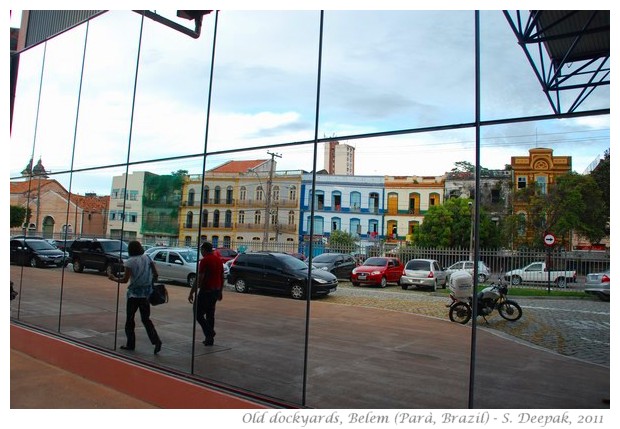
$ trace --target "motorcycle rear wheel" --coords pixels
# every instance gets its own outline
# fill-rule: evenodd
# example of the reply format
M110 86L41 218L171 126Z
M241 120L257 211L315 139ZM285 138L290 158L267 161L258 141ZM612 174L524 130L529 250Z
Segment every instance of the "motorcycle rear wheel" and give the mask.
M449 312L449 317L451 321L456 323L465 324L471 319L472 315L472 311L471 307L467 304L462 302L458 302L451 306Z
M502 318L509 321L513 322L519 320L522 316L522 310L518 303L510 300L506 300L498 305L498 311Z

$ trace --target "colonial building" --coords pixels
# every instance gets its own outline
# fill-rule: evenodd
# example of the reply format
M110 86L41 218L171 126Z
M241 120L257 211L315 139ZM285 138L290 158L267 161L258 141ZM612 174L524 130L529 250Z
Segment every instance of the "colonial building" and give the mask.
M572 169L572 158L569 156L553 156L553 149L545 148L534 148L529 150L529 156L515 156L511 157L513 192L516 193L521 190L527 189L529 185L535 184L538 192L545 194L556 183L557 177L569 173ZM515 198L512 202L512 207L513 213L519 215L523 220L523 224L526 224L528 209L527 202ZM522 229L518 233L530 240L534 232L528 229Z
M276 251L275 244L289 245L294 251L298 240L299 204L299 189L301 185L301 172L275 172L276 163L271 160L249 160L247 161L231 161L205 172L203 189L201 175L190 175L183 188L183 201L180 214L180 240L187 245L195 245L198 239L211 241L215 247L249 247L255 250L269 247Z
M332 231L338 230L350 233L359 238L362 246L372 244L383 235L383 224L382 220L384 203L383 182L383 176L359 176L316 174L316 190L312 192L312 173L303 173L302 180L301 217L303 221L300 231L302 238L306 241L310 239L310 231L311 203L314 198L314 220L313 239L324 238L327 242Z
M56 180L37 177L31 180L15 181L10 181L10 204L15 206L28 207L30 211L30 217L22 226L11 229L11 234L24 234L35 235L58 239L65 238L71 239L81 236L89 236L100 237L105 236L107 224L107 214L109 202L109 196L98 196L94 194L79 195L71 194Z
M412 242L415 229L423 222L424 216L430 207L442 204L444 192L445 175L440 176L385 176L385 190L387 205L384 221L387 242L396 242L404 240Z

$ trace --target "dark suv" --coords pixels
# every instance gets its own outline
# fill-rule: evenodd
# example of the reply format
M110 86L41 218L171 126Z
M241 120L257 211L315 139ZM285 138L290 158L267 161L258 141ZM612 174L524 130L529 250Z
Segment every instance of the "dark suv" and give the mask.
M308 281L308 272L309 268L307 264L295 257L284 253L270 252L240 253L231 265L228 280L234 287L237 292L244 293L252 289L258 289L287 294L296 299L303 299L306 295L306 289ZM326 295L336 290L339 281L334 275L321 269L312 269L312 295Z
M127 247L127 243L120 240L112 239L80 239L74 241L71 246L71 254L74 271L80 273L85 269L94 269L107 274L117 273L123 270L123 260L128 258Z

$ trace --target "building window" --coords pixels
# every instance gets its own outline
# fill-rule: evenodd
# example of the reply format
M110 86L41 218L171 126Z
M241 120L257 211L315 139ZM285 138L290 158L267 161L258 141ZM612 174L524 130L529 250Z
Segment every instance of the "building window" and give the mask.
M536 182L538 191L542 194L546 194L547 192L547 177L545 176L537 176L536 178Z
M274 186L272 192L272 199L275 201L279 201L280 199L280 190L279 186Z
M193 218L193 214L192 212L188 212L186 216L186 223L185 227L188 228L192 228Z
M192 189L190 189L188 193L188 200L187 204L190 206L194 206L195 195L195 191Z
M519 176L517 179L517 188L520 189L525 189L527 186L527 181L525 176Z
M247 197L247 190L244 186L240 188L239 198L241 201L245 201Z
M261 224L261 212L256 210L254 218L254 223L257 224Z
M256 194L255 199L259 201L262 201L263 199L263 191L262 186L258 186L256 190Z
M500 202L501 201L501 197L500 190L498 189L492 189L491 192L491 203L493 203L495 204Z
M295 212L291 210L288 214L288 224L290 225L294 225L295 221Z
M241 224L245 223L245 212L243 211L239 211L238 216L238 223Z
M295 186L291 186L289 190L289 199L293 201L296 200L296 188Z

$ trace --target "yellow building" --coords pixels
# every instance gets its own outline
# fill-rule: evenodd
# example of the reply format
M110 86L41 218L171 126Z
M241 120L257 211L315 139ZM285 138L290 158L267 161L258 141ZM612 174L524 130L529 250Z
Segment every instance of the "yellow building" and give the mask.
M445 175L440 176L385 176L385 192L387 204L387 210L385 211L384 222L386 241L391 242L406 240L411 242L415 230L423 221L425 213L433 206L442 204L444 191Z
M529 156L515 156L511 157L511 163L513 178L513 190L515 193L526 188L532 184L536 184L539 192L546 193L556 183L557 177L569 173L572 169L572 156L553 156L553 149L545 148L535 148L529 150ZM513 213L520 216L526 221L528 210L527 203L514 198L513 203ZM525 237L527 241L531 241L534 232L531 230L525 230L520 233Z

